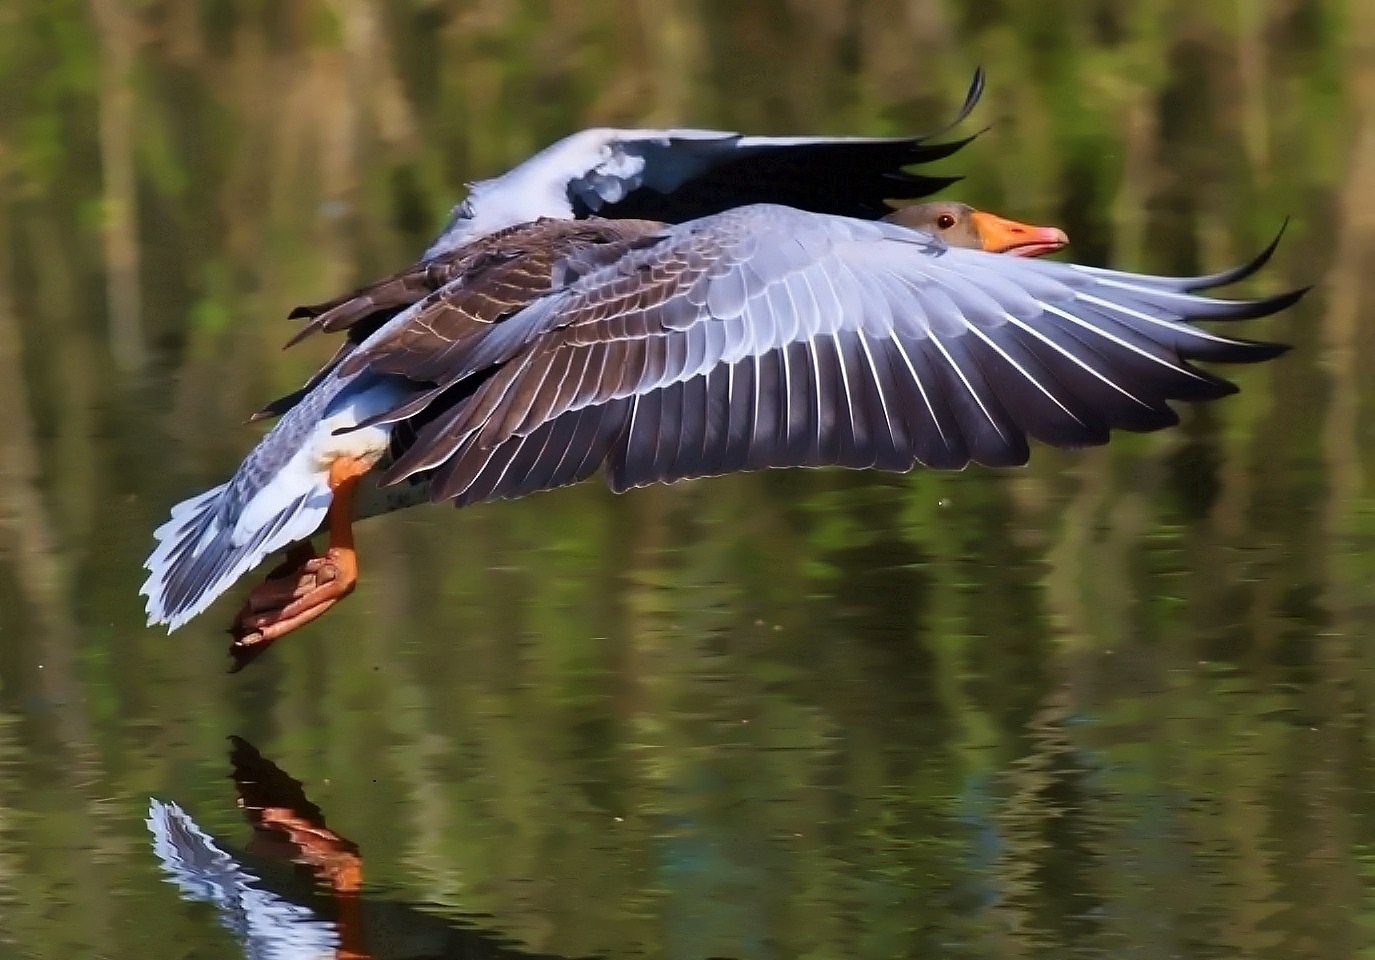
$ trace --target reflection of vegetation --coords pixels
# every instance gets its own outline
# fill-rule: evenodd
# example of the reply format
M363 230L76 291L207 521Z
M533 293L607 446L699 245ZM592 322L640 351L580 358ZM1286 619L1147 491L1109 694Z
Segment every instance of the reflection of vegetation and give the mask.
M176 780L217 796L222 736L238 731L272 745L369 852L372 878L445 909L485 914L533 948L567 954L762 955L816 956L1118 954L1126 942L1188 955L1349 955L1369 946L1372 656L1362 634L1371 612L1370 368L1375 88L1375 6L1332 0L981 3L778 0L756 3L271 3L11 0L0 8L0 324L6 404L4 450L37 450L38 464L0 465L0 929L39 955L142 955L205 935L136 862L142 804ZM1040 450L1030 471L894 478L831 472L740 477L611 497L595 485L482 509L393 518L364 528L372 572L352 605L233 682L219 675L222 640L204 625L169 640L143 630L135 593L149 532L176 498L228 470L249 442L241 416L302 379L320 355L278 351L286 309L391 268L421 247L467 179L490 174L570 129L595 123L694 123L764 132L929 130L959 97L975 62L990 70L983 136L947 166L970 175L958 195L1014 215L1066 225L1079 258L1160 270L1212 268L1252 251L1292 214L1273 285L1329 277L1326 293L1265 332L1302 348L1284 362L1245 373L1243 395L1188 417L1184 430L1071 456ZM407 786L401 794L366 789L379 775Z

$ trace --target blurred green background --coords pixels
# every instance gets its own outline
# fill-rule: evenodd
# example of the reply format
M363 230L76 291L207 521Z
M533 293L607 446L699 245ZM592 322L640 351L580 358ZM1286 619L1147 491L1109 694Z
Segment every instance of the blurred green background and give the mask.
M370 898L468 918L534 952L615 957L1360 957L1375 951L1375 505L1371 367L1375 364L1375 4L1364 0L696 0L569 3L501 0L0 0L0 956L235 957L242 951L208 907L186 904L161 879L142 820L150 794L180 803L218 837L246 839L227 777L226 736L246 736L295 775L365 858ZM1241 396L1187 411L1182 428L1073 454L1037 449L1029 469L898 476L798 470L611 494L600 484L464 511L428 507L368 523L360 531L365 580L349 603L236 676L225 676L224 629L242 589L171 638L142 626L140 565L170 504L224 478L259 434L244 417L302 380L332 349L322 341L282 353L288 311L409 263L465 189L584 125L695 125L763 133L892 134L933 130L954 113L976 64L988 70L988 92L965 130L988 130L940 169L968 176L947 195L1070 232L1073 260L1163 272L1215 270L1252 255L1290 218L1276 262L1245 293L1317 283L1300 308L1241 330L1298 348L1279 362L1240 371Z

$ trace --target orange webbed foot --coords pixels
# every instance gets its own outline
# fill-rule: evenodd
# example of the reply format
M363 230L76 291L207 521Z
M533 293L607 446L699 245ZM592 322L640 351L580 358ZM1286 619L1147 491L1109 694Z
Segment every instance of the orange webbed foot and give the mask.
M252 591L233 622L230 632L234 639L229 652L234 660L232 672L237 672L262 653L276 640L316 619L353 591L358 579L356 554L353 549L332 547L320 556L312 555L279 573L275 570L263 583Z
M308 540L289 547L282 564L272 570L265 581L251 592L231 625L231 672L238 672L281 637L315 620L352 592L358 581L358 562L352 534L353 495L358 480L372 465L355 459L342 459L331 465L329 484L335 495L329 510L330 546L323 555L317 555Z

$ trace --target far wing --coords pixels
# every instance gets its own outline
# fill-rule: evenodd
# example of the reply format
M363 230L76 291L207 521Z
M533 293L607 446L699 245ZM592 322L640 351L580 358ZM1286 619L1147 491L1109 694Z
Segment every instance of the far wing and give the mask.
M888 200L904 201L927 196L960 179L910 169L951 156L970 140L931 142L943 133L901 137L750 136L728 131L689 129L632 129L602 128L581 131L558 141L498 177L476 183L424 256L434 257L492 231L540 217L642 219L679 223L746 205L764 203L788 205L805 211L874 219L891 212ZM976 71L961 110L946 129L964 120L983 92L983 72Z
M811 212L875 219L893 211L887 200L908 200L927 196L961 179L915 172L907 168L944 159L968 143L968 139L939 143L930 142L968 117L983 93L984 75L976 71L961 109L944 129L931 134L903 137L781 137L726 135L687 131L665 131L662 137L625 138L611 146L608 161L569 183L575 215L651 219L679 223L749 204L766 203L784 205ZM639 171L631 180L616 175L621 171Z

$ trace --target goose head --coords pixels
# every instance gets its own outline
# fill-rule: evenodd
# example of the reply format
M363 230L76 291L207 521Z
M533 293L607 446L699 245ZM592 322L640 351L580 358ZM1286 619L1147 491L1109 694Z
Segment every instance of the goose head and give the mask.
M967 204L950 201L916 203L895 211L882 219L938 237L953 246L1026 257L1033 257L1055 252L1068 245L1068 237L1060 228L1028 225L979 210Z

